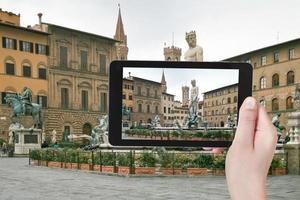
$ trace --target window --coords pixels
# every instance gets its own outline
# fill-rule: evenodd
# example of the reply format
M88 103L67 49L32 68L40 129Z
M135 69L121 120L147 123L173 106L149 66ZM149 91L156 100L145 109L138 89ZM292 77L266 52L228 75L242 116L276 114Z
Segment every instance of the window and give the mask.
M43 79L46 80L46 69L44 68L39 68L38 71L39 79Z
M168 112L170 115L171 111L171 108L169 106L168 108Z
M11 75L15 75L15 65L12 63L6 63L6 74Z
M106 67L106 61L107 63L106 59L106 55L102 54L100 54L100 74L104 74L103 75L107 74Z
M287 74L287 85L292 84L294 84L294 76L295 76L293 71L289 71Z
M36 54L47 55L49 55L49 46L47 45L39 44L35 44L35 50Z
M141 86L138 86L137 90L138 89L138 91L137 91L139 96L140 94L141 96Z
M150 105L147 105L147 113L150 113Z
M27 65L23 65L23 76L26 77L31 77L31 67Z
M64 108L68 108L69 106L69 92L67 88L61 88L61 107Z
M87 61L88 63L87 59L88 59L87 51L80 51L81 65L81 70L86 71L87 69Z
M107 93L105 92L101 92L100 95L100 112L107 112Z
M290 95L286 100L286 109L288 110L289 109L293 109L294 105L293 107L293 99Z
M264 100L260 100L260 104L264 107L266 107L266 101Z
M290 48L292 49L289 49L288 55L289 59L290 60L295 58L295 52L294 48Z
M142 112L142 104L138 104L138 112Z
M153 97L158 98L157 91L156 89L155 92L154 96L155 94L155 96Z
M226 102L224 98L223 97L222 101L223 106Z
M158 114L159 113L158 108L158 106L156 106L155 109L155 113Z
M279 75L278 74L274 74L272 77L272 87L276 87L279 86Z
M266 56L262 56L261 59L261 66L268 64L267 63L267 57Z
M47 96L42 96L38 95L37 98L37 104L41 105L43 107L41 108L46 108L47 106Z
M129 100L133 100L133 96L131 95L129 95Z
M229 96L227 99L227 103L230 104L231 102L231 98Z
M267 85L267 81L265 77L261 77L260 80L260 89L265 89Z
M122 99L126 99L126 94L123 94Z
M164 113L166 113L166 107L164 107Z
M64 68L67 68L68 58L68 56L67 49L68 51L67 47L61 46L60 47L60 66Z
M238 102L237 101L237 96L234 96L234 103Z
M233 113L236 114L237 112L237 108L235 106L233 109Z
M3 37L2 38L2 47L5 48L17 50L17 43L16 39L9 38Z
M81 93L81 99L82 109L86 111L88 110L88 91L84 90L82 90Z
M279 109L279 103L277 98L274 98L272 101L272 111L278 111Z
M147 93L147 97L151 96L150 95L150 88L148 88L146 89Z
M33 43L25 41L19 41L19 45L20 51L28 52L33 53Z
M231 114L231 109L229 108L227 108L227 114Z
M273 58L274 62L275 63L279 62L279 52L274 52Z
M214 115L214 109L212 112L212 115Z

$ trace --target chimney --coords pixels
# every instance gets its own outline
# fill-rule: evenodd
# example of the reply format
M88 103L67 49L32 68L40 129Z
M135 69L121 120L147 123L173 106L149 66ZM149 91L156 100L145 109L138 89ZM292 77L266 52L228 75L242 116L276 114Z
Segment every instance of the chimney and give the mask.
M42 23L42 16L43 14L42 13L38 13L39 21L39 25L43 24Z

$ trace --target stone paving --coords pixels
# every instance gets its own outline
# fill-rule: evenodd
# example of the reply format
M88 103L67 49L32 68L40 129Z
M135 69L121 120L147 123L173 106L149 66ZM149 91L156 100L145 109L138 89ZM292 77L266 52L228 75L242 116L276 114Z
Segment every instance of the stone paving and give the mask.
M26 200L31 199L42 200L49 200L64 199L68 200L87 199L132 200L149 200L188 199L186 200L197 199L208 199L219 200L229 199L225 178L212 176L191 178L185 177L125 177L101 175L97 174L74 170L54 169L43 167L28 166L28 159L24 158L0 158L0 200ZM281 199L300 200L300 176L293 176L287 175L278 177L268 177L268 189L269 199L273 200Z

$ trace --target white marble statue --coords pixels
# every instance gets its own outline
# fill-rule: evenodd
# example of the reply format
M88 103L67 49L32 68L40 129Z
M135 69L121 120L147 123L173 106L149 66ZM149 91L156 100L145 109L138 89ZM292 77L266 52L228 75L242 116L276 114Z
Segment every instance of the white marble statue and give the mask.
M300 110L300 84L297 84L296 87L295 92L295 96L294 100L295 108L296 110Z
M13 144L14 142L14 136L13 131L9 131L9 135L8 133L9 137L9 141L8 144Z
M9 137L9 141L8 144L14 144L14 136L15 138L14 134L14 131L17 130L24 129L24 126L21 124L17 122L13 122L9 127L9 135L8 133Z
M56 131L54 128L51 134L52 135L51 140L52 144L55 144L57 140L56 137L57 132Z
M188 44L189 48L185 53L184 55L184 59L187 61L203 61L203 51L202 47L201 47L197 45L196 32L194 31L190 31L192 32L186 33L186 40Z
M191 82L192 86L190 96L189 110L188 117L188 124L187 124L189 128L194 128L198 126L198 105L199 99L198 97L199 93L199 89L197 85L196 87L196 80L192 80Z

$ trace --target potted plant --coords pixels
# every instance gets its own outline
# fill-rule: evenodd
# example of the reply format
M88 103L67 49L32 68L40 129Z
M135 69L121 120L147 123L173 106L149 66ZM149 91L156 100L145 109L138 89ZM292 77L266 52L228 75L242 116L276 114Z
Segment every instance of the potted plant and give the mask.
M80 151L79 153L79 157L80 169L83 170L92 170L93 167L92 162L92 156L91 152L85 151Z
M102 172L109 173L117 173L118 171L118 167L116 165L116 157L115 153L111 152L103 152L102 155Z
M118 173L121 174L127 175L132 173L131 169L132 167L132 162L131 153L129 152L125 153L120 153L117 155L118 167Z
M77 157L79 153L78 150L70 149L69 148L66 152L65 164L65 168L72 169L78 169L78 159Z
M213 160L212 155L208 154L201 154L197 156L191 161L191 162L188 168L187 167L187 172L188 176L199 176L207 175L208 173L208 168L211 168L213 163Z
M272 175L278 176L279 175L285 175L286 173L286 168L284 160L285 159L275 156L274 157L271 164L271 169Z
M151 175L155 174L155 167L156 161L157 163L154 153L144 152L138 156L137 159L137 167L135 167L135 174L147 174Z
M213 161L214 175L219 176L225 176L225 155L223 154L218 154L214 156Z
M64 151L62 150L53 150L53 158L52 160L48 162L48 167L54 167L61 168L62 166L62 164L64 160Z
M190 156L189 156L185 154L166 153L165 153L161 153L160 156L161 171L163 175L181 175L182 173L182 168L186 166L190 161Z

